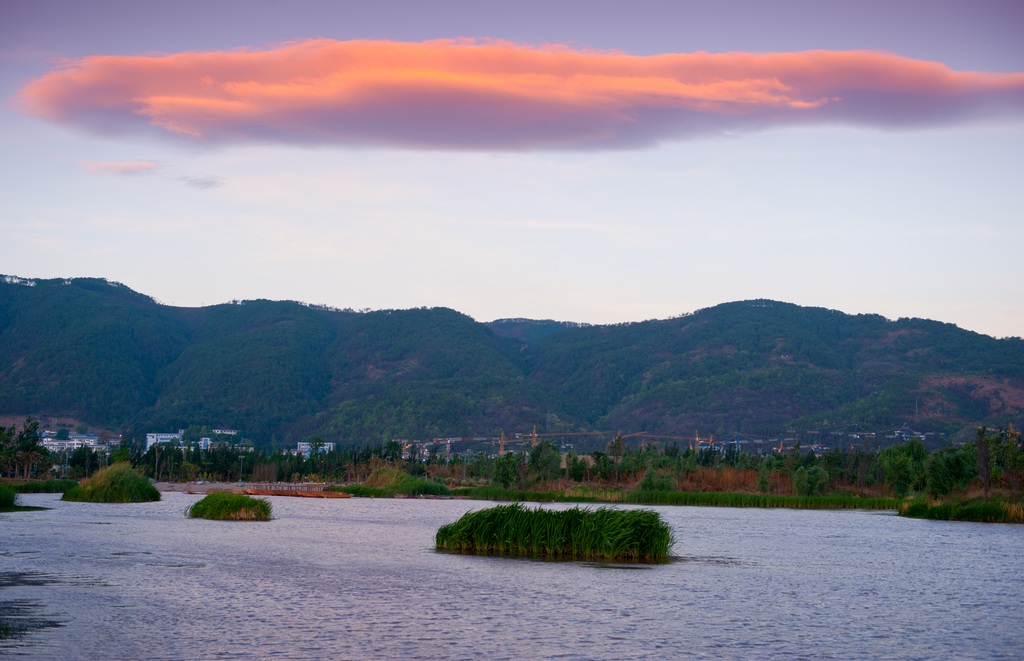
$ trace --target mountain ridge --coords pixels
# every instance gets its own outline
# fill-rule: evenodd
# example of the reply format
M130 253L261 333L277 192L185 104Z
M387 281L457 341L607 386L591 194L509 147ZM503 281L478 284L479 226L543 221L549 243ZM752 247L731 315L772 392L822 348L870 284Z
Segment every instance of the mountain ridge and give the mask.
M167 306L118 283L97 278L35 279L0 276L0 413L73 416L90 424L125 430L129 435L196 424L240 428L264 444L283 445L314 434L342 443L374 443L399 438L495 435L539 427L544 430L619 429L676 435L695 433L768 435L796 427L830 429L845 425L893 429L907 423L951 433L978 424L1022 424L1024 409L1024 339L991 337L938 321L841 312L762 299L725 303L668 319L601 325L546 320L502 319L481 323L451 308L357 311L261 298L189 309Z

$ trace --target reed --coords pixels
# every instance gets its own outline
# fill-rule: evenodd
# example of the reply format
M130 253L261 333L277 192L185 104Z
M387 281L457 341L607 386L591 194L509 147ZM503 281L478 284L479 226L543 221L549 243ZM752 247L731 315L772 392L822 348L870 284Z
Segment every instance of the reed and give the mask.
M894 510L899 507L900 500L891 498L864 498L846 495L814 496L789 496L769 494L757 494L710 492L642 491L633 491L624 495L623 502L638 504L661 505L683 505L737 507L814 509L851 509Z
M8 485L17 493L64 493L79 484L76 480L68 479L52 479L50 480L43 480L14 483Z
M410 497L423 496L445 496L450 495L450 491L445 485L413 476L398 469L386 466L375 469L362 484L347 485L330 489L348 493L357 497L373 497L384 498L393 497L397 495Z
M61 499L67 501L106 503L129 503L159 501L161 497L160 492L144 477L139 474L126 462L120 462L100 470L88 479L66 491Z
M600 508L595 510L575 508L559 511L526 508L520 502L467 513L457 521L441 527L435 537L436 549L481 554L507 555L550 558L554 559L647 562L666 561L675 540L670 527L662 521L658 513L648 510L619 510Z
M899 508L900 516L935 520L1004 523L1024 523L1024 501L998 497L988 499L980 498L954 499L946 501L934 501L924 498L918 498L902 503Z
M269 521L272 517L272 504L265 499L257 498L244 494L223 491L210 493L189 507L186 511L186 516L193 518L201 518L213 520L248 521Z
M514 502L576 502L589 503L608 502L618 499L601 497L612 492L604 491L585 491L581 489L575 489L568 492L556 491L536 491L516 490L493 485L482 486L459 489L456 493L473 499Z
M17 504L17 492L6 486L0 486L0 509L9 509L14 508Z

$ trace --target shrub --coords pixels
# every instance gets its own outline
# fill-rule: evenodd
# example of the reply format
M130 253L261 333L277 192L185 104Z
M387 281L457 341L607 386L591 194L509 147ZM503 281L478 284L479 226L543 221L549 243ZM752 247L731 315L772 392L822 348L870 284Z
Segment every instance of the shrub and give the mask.
M160 492L144 477L139 474L126 462L120 462L99 471L90 478L65 492L61 500L69 501L107 503L126 503L158 501L161 497Z
M192 518L201 518L215 520L253 521L269 521L272 517L272 505L265 499L255 498L246 494L227 492L214 492L209 494L189 507L186 511L186 515Z

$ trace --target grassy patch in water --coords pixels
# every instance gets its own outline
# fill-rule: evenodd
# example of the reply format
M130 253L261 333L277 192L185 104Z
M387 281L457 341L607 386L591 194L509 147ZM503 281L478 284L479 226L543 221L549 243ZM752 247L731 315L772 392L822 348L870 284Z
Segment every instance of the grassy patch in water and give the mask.
M458 489L455 493L472 499L517 502L600 502L617 501L619 497L601 497L618 492L604 491L585 492L581 489L575 489L569 492L555 491L533 491L509 489L500 486L491 485Z
M272 517L272 507L269 501L244 494L228 492L212 492L188 508L186 515L192 518L201 518L213 520L250 521L269 521Z
M900 500L890 498L863 498L845 495L819 496L788 496L784 495L706 492L650 491L635 490L624 495L623 502L638 504L663 505L686 505L767 508L819 509L851 509L894 510L899 507Z
M900 515L908 517L936 520L1002 523L1024 523L1024 498L1010 498L994 497L987 500L982 498L954 499L943 501L933 501L923 498L919 498L902 503L899 508Z
M436 532L435 543L437 549L482 554L508 555L571 560L653 562L666 561L675 539L670 527L662 521L658 513L648 510L619 510L600 508L595 510L575 508L560 511L527 508L517 503L467 513L455 522L443 526Z
M50 480L36 480L24 482L15 482L7 485L17 493L64 493L79 484L76 480L68 479L52 479Z
M96 472L92 477L65 492L61 499L67 501L106 503L130 503L159 501L161 497L160 492L144 477L137 473L128 462L120 462Z
M14 508L17 504L17 495L15 491L6 486L0 486L0 509L9 509Z
M393 497L397 495L413 497L418 496L445 496L450 495L449 488L439 483L415 477L398 469L390 467L381 467L374 470L364 483L328 489L348 493L357 497Z

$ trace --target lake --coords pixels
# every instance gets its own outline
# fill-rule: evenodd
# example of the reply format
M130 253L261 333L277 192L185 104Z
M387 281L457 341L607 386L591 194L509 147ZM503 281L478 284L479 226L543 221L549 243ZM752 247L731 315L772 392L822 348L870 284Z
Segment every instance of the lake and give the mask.
M22 494L21 503L53 509L0 515L0 620L35 626L22 637L0 641L0 657L43 659L426 659L905 658L1023 658L1024 646L1024 526L922 521L883 512L656 507L677 536L673 563L650 565L554 562L438 553L432 549L435 529L468 511L494 505L477 501L272 498L275 520L268 523L192 521L182 514L199 496L167 492L160 503L128 505L65 503L52 494Z

